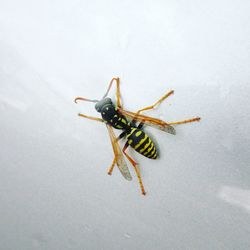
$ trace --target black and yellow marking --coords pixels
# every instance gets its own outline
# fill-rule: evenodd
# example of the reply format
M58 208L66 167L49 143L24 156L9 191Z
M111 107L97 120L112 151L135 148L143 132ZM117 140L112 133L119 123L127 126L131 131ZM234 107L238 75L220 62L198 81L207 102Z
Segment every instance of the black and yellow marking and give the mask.
M134 123L132 122L130 123L123 114L121 114L117 108L115 108L113 104L111 104L109 100L105 100L102 107L100 108L99 108L102 115L103 120L105 121L113 127L117 129L120 129L125 131L123 133L127 134L127 136L128 144L133 148L139 153L148 158L155 159L157 156L157 154L155 146L152 141L146 133L142 130L139 124L138 128L134 127Z
M116 114L111 117L113 118L108 121L110 125L112 125L114 128L119 129L127 129L128 125L128 122L125 117L117 112Z
M157 155L155 146L152 141L147 134L143 131L136 128L131 128L131 130L127 137L129 145L133 148L139 153L143 155L148 158L155 159L156 159Z

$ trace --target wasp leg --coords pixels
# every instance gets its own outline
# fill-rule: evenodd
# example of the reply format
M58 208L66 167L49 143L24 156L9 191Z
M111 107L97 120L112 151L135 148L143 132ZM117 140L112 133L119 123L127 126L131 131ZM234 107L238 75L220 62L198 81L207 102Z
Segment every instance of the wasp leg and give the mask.
M121 98L120 89L120 78L115 78L116 80L117 86L116 90L117 104L118 108L122 108Z
M140 122L138 126L137 127L138 129L142 129L143 125L144 127L144 122Z
M112 164L109 169L107 173L110 175L112 175L113 170L116 162L116 158L115 155L112 163Z
M167 93L156 102L152 105L150 106L148 106L137 111L136 113L138 114L142 112L143 111L153 109L167 98L175 92L172 90Z
M79 113L78 116L93 120L97 121L104 122L104 120L100 118L89 116Z
M122 108L121 100L120 89L120 78L118 77L116 78L112 78L112 79L109 85L108 89L103 98L105 98L108 94L111 88L114 81L116 81L116 92L117 104L118 108Z
M143 121L139 123L138 127L136 124L136 116L135 116L130 123L131 126L136 127L139 129L143 129L141 128L143 127L145 123Z
M180 121L172 122L168 122L169 125L176 125L188 123L199 121L200 121L201 118L200 117L196 117L196 118L189 119Z
M153 109L167 98L175 92L172 90L167 93L156 102L153 105L149 106L148 106L137 111L135 116L133 120L131 122L132 125L136 123L135 122L138 114L139 115L142 112L146 110L148 110ZM138 125L138 129L140 125L141 126L140 128L145 124L142 122Z
M123 150L122 150L125 155L129 161L130 161L134 168L138 178L142 194L145 195L146 195L146 194L143 184L141 177L140 172L137 166L138 165L125 151L129 145L127 141L126 144L124 146Z
M112 163L110 167L109 168L108 172L106 172L110 175L112 175L113 170L116 163L116 158L115 155ZM116 141L118 141L123 138L126 134L125 130L124 132L121 133L116 139Z

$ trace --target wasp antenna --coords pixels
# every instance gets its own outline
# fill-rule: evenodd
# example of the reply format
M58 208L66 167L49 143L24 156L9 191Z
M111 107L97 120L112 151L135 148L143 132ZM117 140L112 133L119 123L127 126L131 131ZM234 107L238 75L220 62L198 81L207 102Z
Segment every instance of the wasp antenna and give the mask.
M106 98L111 88L114 81L118 82L116 83L119 84L119 77L115 77L113 78L112 79L110 83L106 92L102 98L102 99Z
M110 88L108 90L102 98L103 99L107 97L108 93Z
M81 101L85 101L97 103L99 101L97 100L93 100L81 97L76 97L74 100L75 103L78 103L76 102L80 100Z

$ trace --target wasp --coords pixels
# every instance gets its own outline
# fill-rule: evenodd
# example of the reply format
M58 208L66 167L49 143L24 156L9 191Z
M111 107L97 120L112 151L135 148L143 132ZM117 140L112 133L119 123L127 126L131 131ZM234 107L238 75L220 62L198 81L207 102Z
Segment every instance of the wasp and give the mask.
M175 92L172 90L167 93L154 103L153 105L147 106L134 112L124 110L121 100L120 89L120 79L116 77L111 80L111 81L106 92L101 100L94 100L82 97L75 97L75 104L79 101L86 101L96 103L95 106L96 111L100 113L102 118L94 117L79 113L78 115L81 117L105 123L109 134L114 154L114 159L107 173L111 175L115 165L116 165L126 180L133 180L125 160L124 155L134 168L135 172L137 176L142 194L146 194L138 166L138 163L125 151L129 146L142 155L150 159L157 159L157 150L152 140L143 130L144 125L153 127L174 135L177 133L172 125L177 125L199 121L202 118L197 117L180 121L172 122L166 122L162 120L141 114L144 111L153 109ZM116 83L116 105L112 102L111 98L107 97L113 83ZM119 145L118 141L124 137L127 139L122 151ZM123 131L117 138L114 132L113 128Z

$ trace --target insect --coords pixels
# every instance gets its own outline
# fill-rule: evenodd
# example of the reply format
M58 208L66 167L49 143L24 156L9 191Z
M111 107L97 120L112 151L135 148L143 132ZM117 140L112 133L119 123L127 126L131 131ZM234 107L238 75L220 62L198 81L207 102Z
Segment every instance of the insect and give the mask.
M85 118L105 123L109 134L114 154L114 159L107 173L111 175L115 165L115 163L126 180L132 180L132 178L125 160L124 155L134 168L140 185L141 192L144 196L146 194L137 163L127 154L126 150L129 146L139 153L148 158L153 159L157 159L157 150L152 140L142 129L144 125L150 126L171 134L175 135L176 133L173 125L183 124L198 121L202 118L199 117L175 122L166 122L162 120L140 114L144 111L153 109L175 92L172 90L167 93L152 105L144 107L136 112L133 112L124 110L121 102L120 87L120 80L118 77L112 79L105 94L104 95L101 100L93 100L82 97L75 97L75 104L79 101L86 101L95 103L95 110L101 114L102 118L94 117L79 113L78 116ZM115 105L110 98L107 97L113 83L116 83L116 97L117 101ZM121 151L118 141L126 136L126 143ZM120 130L123 132L116 138L113 128Z

